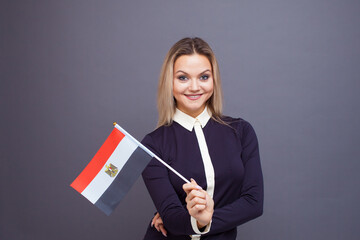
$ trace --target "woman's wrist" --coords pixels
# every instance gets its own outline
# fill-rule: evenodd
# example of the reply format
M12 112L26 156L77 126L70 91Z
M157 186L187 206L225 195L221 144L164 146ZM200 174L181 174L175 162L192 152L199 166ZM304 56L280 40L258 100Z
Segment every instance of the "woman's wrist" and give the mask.
M203 230L201 229L204 228L210 223L208 222L209 223L200 222L197 220L197 226L199 230Z

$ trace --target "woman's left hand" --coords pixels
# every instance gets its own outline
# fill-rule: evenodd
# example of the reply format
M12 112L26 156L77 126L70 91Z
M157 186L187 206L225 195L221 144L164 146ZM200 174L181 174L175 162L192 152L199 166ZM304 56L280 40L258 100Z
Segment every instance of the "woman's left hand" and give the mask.
M167 232L163 224L163 222L161 218L159 213L156 213L156 214L152 220L151 224L152 228L154 226L157 230L158 232L162 231L161 232L165 237L167 237Z
M197 220L198 227L201 228L209 224L212 218L214 210L214 203L213 199L209 196L207 192L201 189L193 179L191 179L191 183L187 183L182 186L187 195L186 199L187 207L189 214Z

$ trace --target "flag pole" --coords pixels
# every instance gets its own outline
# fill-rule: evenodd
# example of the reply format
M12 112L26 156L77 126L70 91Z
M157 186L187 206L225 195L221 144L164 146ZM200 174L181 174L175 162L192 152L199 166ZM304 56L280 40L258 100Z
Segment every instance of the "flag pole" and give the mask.
M189 183L191 182L184 177L178 172L165 162L156 155L141 143L133 137L126 131L115 122L113 124L115 128L116 128L122 132L132 140L140 146L143 150L156 159L161 163L164 165L175 174L187 183Z

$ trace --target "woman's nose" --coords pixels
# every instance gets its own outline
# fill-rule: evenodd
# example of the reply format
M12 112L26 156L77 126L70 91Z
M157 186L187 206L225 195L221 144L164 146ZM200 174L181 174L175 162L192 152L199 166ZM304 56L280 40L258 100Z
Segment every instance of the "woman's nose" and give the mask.
M196 79L192 79L190 85L189 89L192 91L196 91L199 90L199 84L197 80Z

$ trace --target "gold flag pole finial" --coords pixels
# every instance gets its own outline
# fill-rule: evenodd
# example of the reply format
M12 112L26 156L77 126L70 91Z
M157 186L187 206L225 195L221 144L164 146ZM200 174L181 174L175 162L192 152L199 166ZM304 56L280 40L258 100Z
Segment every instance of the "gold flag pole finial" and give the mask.
M113 122L114 127L117 123L115 122Z

